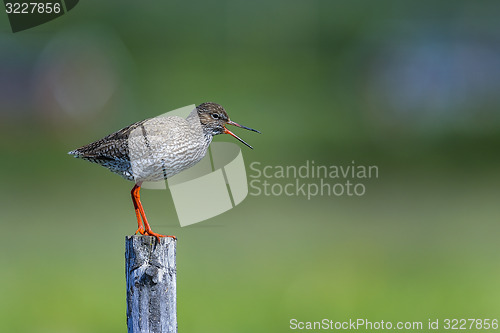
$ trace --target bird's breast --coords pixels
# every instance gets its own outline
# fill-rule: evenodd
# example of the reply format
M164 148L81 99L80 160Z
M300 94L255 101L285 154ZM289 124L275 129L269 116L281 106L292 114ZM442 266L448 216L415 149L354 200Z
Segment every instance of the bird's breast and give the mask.
M185 119L178 117L152 118L133 131L129 136L128 141L129 155L131 167L131 173L136 181L156 181L168 178L198 163L205 155L211 140L207 140L199 126L199 128L191 126Z

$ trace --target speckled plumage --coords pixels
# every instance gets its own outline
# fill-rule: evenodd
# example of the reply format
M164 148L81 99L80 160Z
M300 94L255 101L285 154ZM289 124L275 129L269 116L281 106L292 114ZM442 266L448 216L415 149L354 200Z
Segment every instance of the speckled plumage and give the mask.
M151 118L135 123L97 141L70 152L74 156L99 164L118 174L128 180L137 182L150 181L156 181L168 178L194 165L204 157L213 136L208 133L204 133L196 110L194 110L187 119L175 116Z
M203 103L195 108L186 119L175 116L161 116L137 122L99 140L69 152L69 154L100 165L130 181L137 183L132 190L132 198L138 221L138 233L159 237L163 236L151 231L141 204L139 193L140 187L144 181L156 181L168 178L196 164L205 156L214 135L221 134L229 134L251 148L253 148L226 128L227 124L258 132L250 128L238 124L231 121L223 107L215 103ZM141 217L144 223L144 229L141 224Z
M214 135L214 130L201 122L205 120L203 109L207 112L218 112L227 115L222 107L214 103L204 103L196 108L186 119L175 116L162 116L144 120L137 122L99 140L69 152L73 156L101 165L128 180L137 182L148 181L156 181L170 177L192 166L201 160L205 155Z

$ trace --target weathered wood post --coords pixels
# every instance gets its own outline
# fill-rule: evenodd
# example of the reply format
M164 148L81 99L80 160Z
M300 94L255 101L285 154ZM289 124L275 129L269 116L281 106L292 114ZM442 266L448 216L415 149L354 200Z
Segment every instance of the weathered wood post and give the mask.
M159 244L154 237L148 236L126 236L126 274L127 296L127 324L129 333L177 333L176 294L176 240L169 237L162 238Z

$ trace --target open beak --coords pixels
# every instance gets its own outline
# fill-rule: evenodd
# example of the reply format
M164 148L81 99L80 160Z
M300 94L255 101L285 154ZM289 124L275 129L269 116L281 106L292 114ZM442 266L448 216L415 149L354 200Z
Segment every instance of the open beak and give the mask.
M225 127L224 126L225 131L223 132L226 134L228 134L234 137L241 142L250 148L253 149L253 147L251 146L243 140L229 130ZM245 126L241 125L230 120L226 122L228 123L227 124L242 128L259 133L260 133L259 131Z

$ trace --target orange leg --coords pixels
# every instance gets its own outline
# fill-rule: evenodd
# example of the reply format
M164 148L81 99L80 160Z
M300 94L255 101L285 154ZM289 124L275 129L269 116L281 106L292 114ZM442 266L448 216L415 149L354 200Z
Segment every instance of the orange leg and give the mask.
M161 237L170 237L176 239L176 237L168 235L167 236L156 233L152 231L146 217L145 212L141 203L140 198L140 187L141 183L134 186L131 192L135 210L138 222L138 229L136 233L138 232L143 235L147 235L156 237L159 242ZM141 221L142 216L142 221L144 225L144 229Z
M133 203L137 219L138 224L138 228L135 234L139 233L144 236L144 230L142 222L138 203L136 198L140 196L139 195L140 186L136 185L132 188L131 194Z

